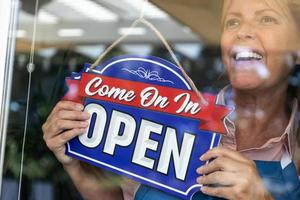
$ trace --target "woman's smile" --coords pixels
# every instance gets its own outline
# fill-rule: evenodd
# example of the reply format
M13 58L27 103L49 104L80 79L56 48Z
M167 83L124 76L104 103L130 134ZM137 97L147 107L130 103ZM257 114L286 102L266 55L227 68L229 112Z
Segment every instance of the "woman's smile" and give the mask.
M269 74L269 72L266 66L265 61L265 55L263 51L248 47L243 46L236 46L231 50L230 54L231 60L230 64L231 70L235 73L244 73L245 75L248 73L254 73L261 77L263 79L268 78Z

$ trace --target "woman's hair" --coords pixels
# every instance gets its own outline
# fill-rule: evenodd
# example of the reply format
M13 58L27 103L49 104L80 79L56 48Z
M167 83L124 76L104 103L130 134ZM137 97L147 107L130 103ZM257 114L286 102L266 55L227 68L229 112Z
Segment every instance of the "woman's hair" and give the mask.
M288 17L292 17L292 19L296 24L297 29L300 30L300 0L261 0L264 1L270 6L279 5L281 9L282 7L283 13ZM230 4L231 4L232 0L223 0L222 10L221 21L222 25L224 24L226 13L229 8Z

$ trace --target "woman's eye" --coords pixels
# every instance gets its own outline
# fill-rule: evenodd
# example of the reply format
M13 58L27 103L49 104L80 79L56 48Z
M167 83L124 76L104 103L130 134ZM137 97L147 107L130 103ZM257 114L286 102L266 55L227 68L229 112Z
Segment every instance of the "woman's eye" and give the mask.
M265 16L261 18L260 22L264 24L276 24L277 22L277 20L273 17L267 16Z
M237 19L230 19L226 21L225 26L225 27L231 29L229 28L234 28L239 26L240 25L240 21Z

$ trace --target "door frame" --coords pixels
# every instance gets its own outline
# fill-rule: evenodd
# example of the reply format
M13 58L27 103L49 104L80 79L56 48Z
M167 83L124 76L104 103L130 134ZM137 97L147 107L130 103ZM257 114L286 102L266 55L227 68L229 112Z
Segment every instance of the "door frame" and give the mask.
M16 31L17 19L17 15L19 8L19 0L4 0L0 2L0 14L1 18L0 29L0 196L1 194L2 183L3 175L3 169L5 150L8 119L10 104L11 87L13 70L13 64L15 52Z

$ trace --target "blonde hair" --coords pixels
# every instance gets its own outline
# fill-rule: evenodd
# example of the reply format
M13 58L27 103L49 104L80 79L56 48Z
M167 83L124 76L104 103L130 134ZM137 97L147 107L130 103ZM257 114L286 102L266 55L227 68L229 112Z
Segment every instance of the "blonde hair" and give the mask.
M283 12L287 17L290 17L291 15L293 21L294 21L296 25L298 30L300 30L300 0L262 0L264 1L270 6L274 5L279 5ZM223 26L225 19L227 10L228 10L232 0L223 0L222 12L221 19L222 26Z

